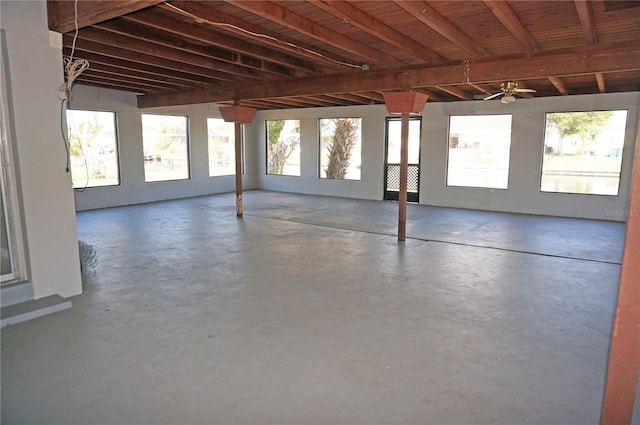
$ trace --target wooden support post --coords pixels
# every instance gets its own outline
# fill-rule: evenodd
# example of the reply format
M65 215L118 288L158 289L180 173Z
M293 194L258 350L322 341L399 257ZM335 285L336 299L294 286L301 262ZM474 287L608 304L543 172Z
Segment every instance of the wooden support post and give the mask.
M401 154L400 177L399 200L398 227L398 241L405 241L406 235L407 186L408 174L408 150L409 128L409 118L411 113L421 113L428 98L426 94L409 91L407 92L384 92L383 96L388 112L394 114L401 114Z
M402 113L401 118L401 150L400 173L399 198L398 229L398 241L405 241L406 233L406 220L407 198L408 163L408 147L409 125L409 113Z
M631 425L635 395L637 389L640 358L640 200L640 130L637 136L628 210L626 211L627 221L616 309L609 355L603 402L601 414L601 425Z
M235 126L235 180L236 202L236 212L238 218L243 216L242 182L242 134L243 136L242 128L242 124L236 121Z
M242 124L247 124L251 122L255 114L256 109L237 105L234 106L220 107L219 110L225 122L235 122L235 181L236 203L236 211L237 217L243 217L242 181L242 145L243 137Z

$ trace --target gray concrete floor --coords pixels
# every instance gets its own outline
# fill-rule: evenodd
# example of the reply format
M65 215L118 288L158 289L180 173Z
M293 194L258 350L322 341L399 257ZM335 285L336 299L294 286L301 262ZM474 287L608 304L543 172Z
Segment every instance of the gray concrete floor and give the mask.
M245 219L235 219L233 194L78 213L79 238L94 246L100 259L94 272L84 273L84 294L74 298L72 310L2 329L2 423L153 424L341 423L446 424L598 424L625 225L618 223L471 211L409 205L407 242L398 245L395 237L398 204L256 191L245 193Z

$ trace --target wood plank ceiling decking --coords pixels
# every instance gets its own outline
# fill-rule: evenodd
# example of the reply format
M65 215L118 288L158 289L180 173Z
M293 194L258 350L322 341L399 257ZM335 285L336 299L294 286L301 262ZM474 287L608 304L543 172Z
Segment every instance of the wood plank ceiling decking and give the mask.
M514 1L494 0L472 1L336 1L314 0L261 1L227 0L222 1L142 0L97 1L79 0L77 4L77 36L73 58L86 58L91 65L76 81L81 84L135 92L141 107L202 103L239 104L265 109L373 104L383 103L382 92L411 89L427 94L434 101L457 101L477 99L498 91L502 81L513 80L537 91L536 97L640 90L640 1ZM49 28L64 33L64 55L70 55L76 27L75 1L48 0Z

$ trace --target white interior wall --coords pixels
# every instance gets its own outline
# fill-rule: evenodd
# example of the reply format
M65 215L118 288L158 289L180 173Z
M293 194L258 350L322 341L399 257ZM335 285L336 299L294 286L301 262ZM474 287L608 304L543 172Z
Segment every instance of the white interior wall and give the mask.
M627 205L632 161L623 160L619 197L539 192L539 186L546 112L621 109L629 110L625 146L625 158L632 158L638 123L640 92L629 93L605 94L523 99L505 106L498 101L450 102L446 103L428 102L424 108L422 126L420 204L548 215L624 221L625 216L607 214L607 210L624 211ZM258 111L252 123L245 130L246 147L244 188L380 200L383 196L385 139L385 118L389 116L384 105ZM232 191L234 187L233 177L208 177L207 163L206 117L219 117L217 106L208 104L138 110L134 95L117 91L77 86L72 107L79 109L116 111L118 118L122 184L117 187L95 188L76 194L76 209L81 210ZM446 167L449 115L512 114L512 137L509 188L505 190L446 186ZM190 116L192 180L144 183L140 113L184 114ZM319 179L318 118L362 117L362 168L360 181ZM265 120L296 119L301 120L301 173L299 177L266 175L266 159Z
M11 96L8 100L19 172L19 182L23 204L23 218L28 248L28 278L32 285L34 298L57 294L66 297L79 294L82 290L73 195L70 174L65 172L66 155L60 130L60 101L57 97L57 89L63 81L61 48L49 46L49 37L46 1L4 1L0 2L0 25L5 32L8 62L8 72L6 76Z
M209 177L208 162L207 118L221 118L217 106L204 104L180 107L137 109L136 94L106 89L76 85L71 108L115 112L119 146L120 168L120 185L103 187L90 188L82 192L75 191L76 207L78 211L188 197L235 191L235 176L223 176ZM149 114L182 115L189 117L189 147L191 178L187 180L164 181L147 183L144 179L144 168L141 119L142 113ZM242 180L245 189L256 188L254 149L245 151L245 169L247 173ZM245 127L245 134L252 134L251 124Z

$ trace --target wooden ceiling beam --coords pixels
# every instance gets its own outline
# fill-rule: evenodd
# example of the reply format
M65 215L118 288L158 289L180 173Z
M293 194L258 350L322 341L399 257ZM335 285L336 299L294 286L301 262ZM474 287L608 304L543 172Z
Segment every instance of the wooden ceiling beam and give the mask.
M341 50L374 62L382 65L391 66L397 66L406 65L406 63L397 59L393 56L371 47L367 44L356 41L325 26L319 24L305 17L295 13L276 3L264 1L236 0L224 0L237 7L279 24L285 27L306 35Z
M469 94L458 88L454 86L443 86L437 85L433 87L463 100L473 100L473 96Z
M488 56L492 53L482 46L447 19L429 4L425 1L403 0L393 0L396 4L448 40L466 52L473 56Z
M418 42L358 8L352 2L344 1L308 0L308 2L325 11L331 14L345 23L353 26L381 40L409 53L427 63L435 63L444 61L446 59L431 49L423 45Z
M214 102L236 98L239 100L338 93L405 89L409 88L459 84L462 66L458 63L454 64L410 67L377 71L350 72L330 75L245 84L228 85L223 89L219 87L205 88L182 93L139 97L138 101L139 107L163 106ZM626 43L622 45L609 45L601 44L578 49L563 49L553 52L542 52L521 57L507 56L471 61L471 83L477 84L498 81L544 78L551 74L558 78L576 75L640 70L640 45Z
M65 0L47 0L48 21L48 25L51 30L62 33L66 33L75 30L77 21L77 28L80 29L89 26L161 3L164 0L134 0L100 1L83 0L77 2L77 17L76 14L76 2Z
M604 74L602 73L596 73L595 76L597 82L598 88L600 93L605 93L606 91L606 87L605 83Z
M79 38L96 42L116 48L151 55L208 70L210 75L224 81L234 82L239 80L239 76L245 78L258 80L265 75L252 69L242 67L222 62L198 55L171 48L166 46L153 43L136 38L112 32L114 24L107 24L105 28L95 26L90 28L86 28L79 34Z
M123 19L158 29L167 33L176 35L195 42L219 47L236 53L240 59L244 55L271 62L297 70L301 76L324 71L324 67L319 67L308 61L282 53L278 51L223 34L213 31L201 26L180 21L151 10L125 16Z
M140 53L101 44L90 40L78 39L76 42L76 51L81 51L88 52L149 66L181 73L185 77L213 85L217 85L218 79L215 74L206 69L178 62L153 55ZM70 36L65 36L65 45L71 46Z
M503 26L522 46L526 52L534 52L538 50L538 46L533 37L517 15L505 0L483 0L485 5L500 22Z
M597 37L593 17L593 13L589 1L585 0L574 0L574 2L586 43L591 45L597 43Z
M184 52L188 54L194 54L218 61L216 69L243 76L263 75L267 78L295 77L294 70L254 58L242 55L217 47L198 44L185 39L157 29L125 20L118 20L98 24L96 27L113 33Z
M563 95L568 95L568 91L565 84L564 83L560 78L556 77L548 77L548 79L554 86L558 91L560 93Z

